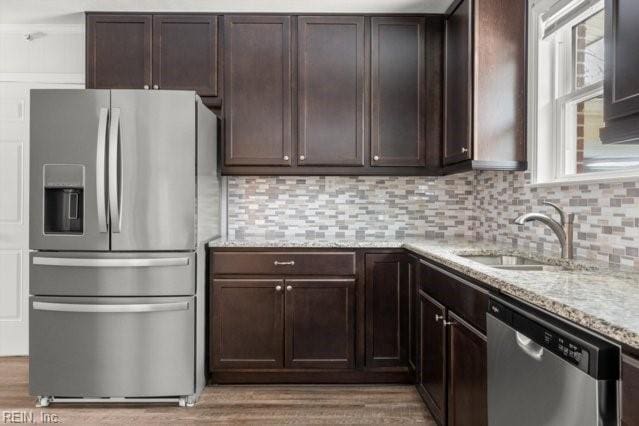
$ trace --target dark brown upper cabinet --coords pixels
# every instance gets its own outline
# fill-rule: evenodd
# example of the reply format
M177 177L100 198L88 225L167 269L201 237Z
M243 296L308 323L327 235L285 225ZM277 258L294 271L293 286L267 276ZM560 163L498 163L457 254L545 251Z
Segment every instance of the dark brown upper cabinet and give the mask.
M639 3L635 0L606 0L605 7L605 61L604 84L604 116L605 126L601 131L601 138L603 143L621 143L631 141L636 144L639 137L639 57L636 52L639 45Z
M417 17L371 17L371 165L376 166L425 166L426 138L425 132L426 112L425 31L426 19Z
M352 368L354 364L354 332L355 328L354 315L354 295L355 279L328 279L286 279L285 313L285 367L290 368Z
M152 15L116 14L88 14L86 18L86 87L99 89L112 88L118 89L137 88L150 88L152 81Z
M365 101L365 18L356 16L303 16L298 18L298 151L297 164L301 166L363 166L365 135L364 121Z
M145 89L165 89L194 90L207 99L218 96L218 51L217 16L205 14L181 15L176 14L172 15L87 13L86 64L86 88Z
M211 15L153 15L153 87L164 89L189 90L196 90L200 96L217 96L217 54L218 43L217 16Z
M292 157L291 146L292 135L291 106L292 91L291 84L291 39L290 16L262 16L238 15L224 17L224 109L225 123L224 159L226 165L261 166L290 166Z
M500 170L526 170L526 0L463 0L455 2L446 22L445 36L444 121L443 165L446 173L475 169Z
M365 254L366 305L366 364L367 368L386 367L402 367L407 365L408 339L408 281L407 277L408 263L406 255L401 253L391 253L387 254Z

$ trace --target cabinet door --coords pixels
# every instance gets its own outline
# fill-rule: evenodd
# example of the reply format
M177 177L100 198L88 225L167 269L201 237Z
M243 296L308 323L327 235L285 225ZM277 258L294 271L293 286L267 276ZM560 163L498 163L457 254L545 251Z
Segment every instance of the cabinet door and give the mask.
M287 166L291 164L291 73L290 50L290 17L282 16L224 16L224 57L225 71L224 86L225 144L225 165L258 165Z
M352 368L354 364L354 279L307 279L305 280L286 280L285 313L285 347L286 367L293 368Z
M221 368L283 368L283 346L284 284L283 280L256 279L213 279L212 300L212 308L210 324L212 334L211 343L211 364L214 369Z
M151 86L151 47L152 19L151 15L144 15L88 14L87 18L86 63L86 88L140 89Z
M201 96L217 96L217 15L154 15L153 20L153 85L161 89L194 90Z
M407 365L408 333L408 283L406 277L407 263L405 255L400 253L390 254L366 254L366 364L368 368L383 367L401 367Z
M457 7L446 21L445 38L446 51L445 58L445 96L443 161L445 165L471 159L472 127L472 44L472 6L473 0L463 0Z
M363 159L364 137L364 107L365 59L364 18L353 16L318 16L316 17L300 17L298 21L298 53L299 93L298 100L299 152L298 165L329 166L361 166L365 163Z
M610 120L615 119L639 112L639 56L636 51L639 44L639 28L637 24L639 20L639 2L635 0L606 0L605 9L606 20L605 27L605 48L604 117L606 122ZM639 133L637 129L635 133Z
M487 351L486 338L487 337L455 315L449 312L448 319L454 323L449 327L448 396L448 425L452 426L463 425L482 426L488 424L487 415Z
M419 361L418 391L426 403L429 409L439 424L445 424L446 406L446 328L443 323L446 313L445 307L422 291L419 291L420 344Z
M425 18L411 17L372 17L371 22L372 35L371 68L372 81L371 86L371 166L425 166L425 105L426 83L425 58Z

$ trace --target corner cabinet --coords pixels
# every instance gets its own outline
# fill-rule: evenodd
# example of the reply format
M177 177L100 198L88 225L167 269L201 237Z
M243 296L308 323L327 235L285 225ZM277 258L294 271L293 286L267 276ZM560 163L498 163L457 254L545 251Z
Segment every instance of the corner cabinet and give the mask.
M605 60L604 83L604 115L605 127L601 129L600 134L603 143L637 143L639 135L639 57L636 52L639 44L639 3L635 0L605 0Z
M195 90L206 102L218 96L218 39L217 16L205 14L165 14L161 15L147 14L128 14L88 13L86 17L86 88Z
M474 169L501 170L526 170L526 24L527 0L462 0L454 2L446 21L445 35L444 120L443 164L445 174Z

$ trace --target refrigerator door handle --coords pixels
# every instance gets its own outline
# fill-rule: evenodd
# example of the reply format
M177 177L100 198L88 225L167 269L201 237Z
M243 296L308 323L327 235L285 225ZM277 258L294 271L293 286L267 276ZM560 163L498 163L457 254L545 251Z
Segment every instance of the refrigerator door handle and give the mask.
M106 216L107 212L105 186L106 146L107 130L108 112L108 108L100 108L97 138L96 169L96 189L97 207L99 232L104 233L108 232Z
M173 302L163 303L141 304L85 304L63 303L45 302L33 301L33 309L43 311L70 312L103 313L132 313L155 312L176 311L189 310L189 302Z
M111 229L113 233L121 233L122 209L122 164L120 157L120 131L119 127L120 121L120 108L112 108L111 113L111 118L109 134L109 200L111 220Z
M33 256L33 265L52 266L79 267L150 267L173 266L185 266L189 265L189 257L163 258L75 258L53 257L47 257Z

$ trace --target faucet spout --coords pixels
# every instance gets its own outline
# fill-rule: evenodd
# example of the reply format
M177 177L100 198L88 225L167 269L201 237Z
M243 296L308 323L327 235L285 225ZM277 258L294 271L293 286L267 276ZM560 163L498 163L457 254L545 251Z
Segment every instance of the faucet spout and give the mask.
M528 222L534 221L538 221L543 223L553 231L559 240L561 246L562 258L569 259L573 259L573 221L574 215L567 215L557 206L547 203L559 211L561 218L561 223L542 213L529 213L523 214L514 219L513 223L519 225L523 225Z

